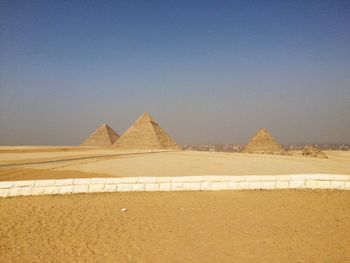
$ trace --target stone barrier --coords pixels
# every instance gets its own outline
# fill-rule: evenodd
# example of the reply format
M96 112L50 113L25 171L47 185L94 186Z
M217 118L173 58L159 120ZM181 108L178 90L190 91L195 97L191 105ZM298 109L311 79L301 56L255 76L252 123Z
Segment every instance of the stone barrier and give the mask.
M63 194L86 193L115 192L172 191L194 191L227 190L267 189L335 189L350 190L350 175L322 174L295 174L293 175L264 175L260 176L256 175L236 176L215 175L205 176L185 176L163 177L129 177L107 178L88 178L66 179L31 180L21 181L4 181L0 182L0 197Z

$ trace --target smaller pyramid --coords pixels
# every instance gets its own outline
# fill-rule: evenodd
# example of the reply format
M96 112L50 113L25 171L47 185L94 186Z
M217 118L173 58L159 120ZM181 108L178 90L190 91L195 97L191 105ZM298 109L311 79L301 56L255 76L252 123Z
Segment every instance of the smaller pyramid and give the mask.
M117 147L118 149L129 150L179 150L180 148L175 142L159 125L148 113L144 113L144 114L140 116L128 130L115 142L113 146Z
M267 130L263 128L257 131L257 133L243 149L242 152L245 153L254 153L273 154L287 154L286 150L277 142Z
M302 155L310 157L321 158L328 158L324 152L317 148L313 146L307 146L307 148L306 146L304 150L303 148Z
M103 124L94 132L86 139L83 142L80 146L101 147L107 147L112 145L117 141L120 136L111 128L106 124Z

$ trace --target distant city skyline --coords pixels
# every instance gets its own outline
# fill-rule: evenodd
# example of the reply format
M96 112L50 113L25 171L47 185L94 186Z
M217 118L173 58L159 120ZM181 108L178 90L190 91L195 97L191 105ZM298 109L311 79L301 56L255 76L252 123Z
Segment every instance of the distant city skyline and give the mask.
M350 143L350 1L340 1L145 1L6 1L0 1L0 145L78 145L103 123L107 123L121 136L143 112L149 112L161 126L180 144L246 144L259 128L266 127L281 144L322 143Z

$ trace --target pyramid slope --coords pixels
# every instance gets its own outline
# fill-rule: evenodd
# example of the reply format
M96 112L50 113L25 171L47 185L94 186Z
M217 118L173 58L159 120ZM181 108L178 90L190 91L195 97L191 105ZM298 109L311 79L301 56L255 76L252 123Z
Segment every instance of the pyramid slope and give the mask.
M111 146L118 140L119 136L115 131L106 124L103 124L85 140L84 141L81 145L81 146L102 147L106 147Z
M241 152L248 153L252 153L281 154L285 154L287 153L285 149L277 142L267 130L263 128L259 130L256 134L244 148Z
M175 142L154 120L147 112L142 115L136 121L116 142L113 146L114 146L120 149L131 150L157 150L161 149L164 150L168 150L172 149L175 150L179 150L180 148Z

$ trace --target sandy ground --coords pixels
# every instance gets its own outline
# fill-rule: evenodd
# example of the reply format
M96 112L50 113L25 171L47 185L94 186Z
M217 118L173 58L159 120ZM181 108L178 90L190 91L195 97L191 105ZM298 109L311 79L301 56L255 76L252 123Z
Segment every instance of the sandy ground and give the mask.
M350 152L334 151L327 151L328 159L320 159L301 156L299 152L294 152L291 156L235 153L218 153L187 151L150 153L134 153L120 152L110 148L102 149L81 148L77 147L73 148L26 148L24 152L22 148L0 148L0 180L17 180L28 179L90 177L113 176L117 177L130 176L177 176L200 175L264 175L310 173L350 174ZM21 174L20 169L24 169Z
M16 181L21 180L44 179L57 179L80 178L93 178L102 177L104 178L112 176L105 174L100 174L84 172L76 171L61 171L53 170L39 169L17 168L13 168L9 169L0 169L0 181Z
M167 262L350 262L350 191L310 191L284 190L282 191L243 191L197 192L141 193L120 193L56 196L21 197L0 199L0 262ZM122 212L121 208L127 208L128 212Z
M115 159L103 160L61 168L61 170L69 170L73 169L79 171L108 174L114 176L143 176L147 175L158 176L203 175L252 175L256 174L260 175L304 173L331 173L350 174L350 151L347 160L337 159L337 157L333 157L329 159L322 159L310 158L299 156L256 155L251 154L231 153L186 152L169 152L167 153L157 153L120 157Z
M112 149L96 148L70 147L48 147L34 148L30 148L6 147L0 147L0 164L18 163L27 162L29 161L34 162L40 160L44 160L61 159L78 157L95 156L111 155L116 154L116 151Z

